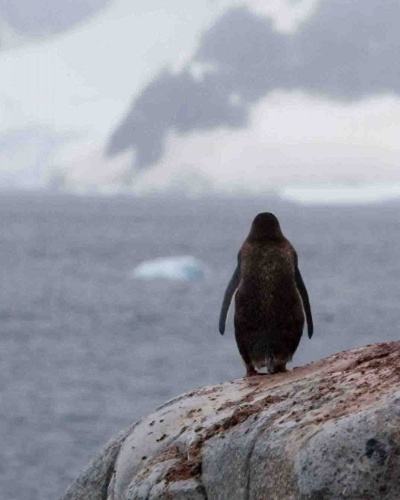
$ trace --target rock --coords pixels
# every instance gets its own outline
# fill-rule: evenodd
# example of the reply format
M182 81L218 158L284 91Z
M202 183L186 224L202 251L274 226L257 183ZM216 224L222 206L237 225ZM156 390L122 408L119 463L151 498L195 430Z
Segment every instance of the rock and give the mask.
M142 500L146 499L291 500L371 500L375 499L396 500L400 499L400 341L373 345L341 353L286 373L243 379L193 391L167 403L112 440L64 496L62 500Z

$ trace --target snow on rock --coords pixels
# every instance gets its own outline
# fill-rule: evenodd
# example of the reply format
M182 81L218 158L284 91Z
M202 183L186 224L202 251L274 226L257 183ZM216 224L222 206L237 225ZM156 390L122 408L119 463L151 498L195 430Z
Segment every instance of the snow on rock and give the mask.
M205 267L203 263L197 259L191 256L175 256L177 257L160 258L143 262L135 268L132 274L132 277L147 280L151 280L161 278L179 281L198 279L204 278L205 274Z
M348 351L286 373L242 379L192 391L165 404L114 438L67 491L61 500L134 500L149 499L224 500L267 499L303 500L374 499L398 500L400 496L400 341L373 345Z

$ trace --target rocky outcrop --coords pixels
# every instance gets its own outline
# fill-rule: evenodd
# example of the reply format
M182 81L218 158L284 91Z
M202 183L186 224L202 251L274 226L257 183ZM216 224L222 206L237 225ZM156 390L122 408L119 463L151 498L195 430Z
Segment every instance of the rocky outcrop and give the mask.
M283 374L260 376L196 390L170 401L113 439L63 497L63 500L215 499L244 500L318 500L331 499L371 500L375 499L398 500L400 496L400 342L373 345L338 354L321 361Z

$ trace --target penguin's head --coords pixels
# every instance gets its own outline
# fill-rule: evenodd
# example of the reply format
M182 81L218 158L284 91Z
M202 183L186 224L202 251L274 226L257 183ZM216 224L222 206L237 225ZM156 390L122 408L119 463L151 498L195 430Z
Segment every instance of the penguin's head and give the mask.
M253 239L262 240L278 240L284 238L280 226L279 222L276 216L271 213L265 212L257 215L253 221L250 232L249 236Z

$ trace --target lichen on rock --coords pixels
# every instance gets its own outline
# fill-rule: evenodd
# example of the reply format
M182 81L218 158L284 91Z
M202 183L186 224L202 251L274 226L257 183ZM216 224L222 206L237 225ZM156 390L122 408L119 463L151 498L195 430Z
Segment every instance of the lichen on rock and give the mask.
M238 380L190 392L167 403L110 442L108 446L64 495L63 500L142 500L146 499L285 500L372 500L377 499L396 500L400 499L400 341L373 345L337 354L326 359L285 373Z

